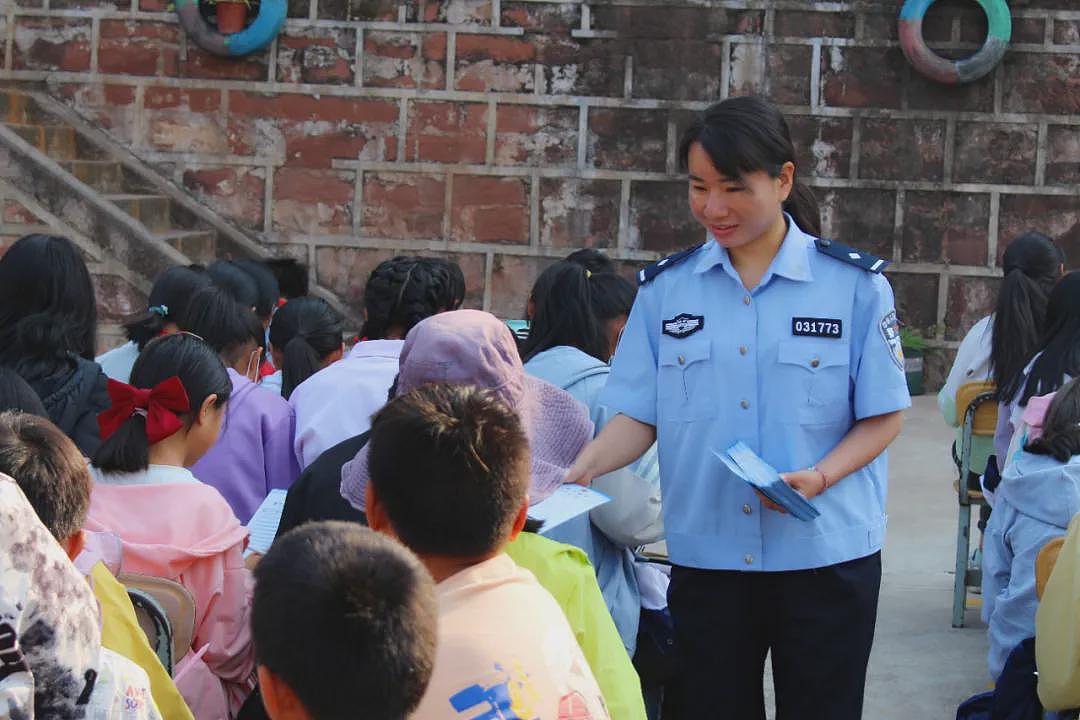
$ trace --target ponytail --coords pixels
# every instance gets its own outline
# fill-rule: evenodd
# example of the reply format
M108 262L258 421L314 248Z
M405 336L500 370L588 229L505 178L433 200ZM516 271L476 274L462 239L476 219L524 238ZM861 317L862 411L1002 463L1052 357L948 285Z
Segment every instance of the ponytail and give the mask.
M286 344L282 372L282 396L287 399L291 396L293 389L321 368L322 358L303 336L297 335Z
M181 326L191 299L199 290L213 283L206 271L191 267L175 266L168 269L157 278L149 296L149 308L144 312L129 319L124 325L125 333L129 341L134 342L140 351L152 340L162 334L170 323Z
M528 337L523 342L520 349L523 360L527 362L540 353L557 346L571 346L606 363L609 354L608 343L600 322L593 310L593 279L599 276L575 262L561 261L546 269L537 280L530 296L534 309Z
M342 317L330 304L321 298L313 297L304 297L290 300L275 313L269 330L270 342L274 349L282 351L282 396L288 399L295 388L320 369L328 357L342 348Z
M822 233L820 207L816 197L809 187L796 179L788 198L783 205L783 210L790 215L802 231L816 237L821 237Z

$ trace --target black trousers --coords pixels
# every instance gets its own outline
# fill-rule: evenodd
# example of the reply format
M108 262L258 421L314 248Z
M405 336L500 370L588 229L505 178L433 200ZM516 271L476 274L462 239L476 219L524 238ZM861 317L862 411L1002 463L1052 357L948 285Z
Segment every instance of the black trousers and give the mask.
M866 671L873 639L881 577L880 552L863 558L819 569L771 573L703 570L673 566L669 597L681 667L671 697L673 715L680 720L720 719L765 720L763 681L765 656L771 651L777 720L857 720L861 718Z

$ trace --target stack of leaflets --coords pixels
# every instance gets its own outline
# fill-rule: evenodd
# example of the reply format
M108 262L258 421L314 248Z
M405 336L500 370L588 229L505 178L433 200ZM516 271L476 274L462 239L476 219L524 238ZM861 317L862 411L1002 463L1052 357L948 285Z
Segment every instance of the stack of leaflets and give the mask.
M735 475L741 478L769 499L800 520L811 521L820 515L819 511L801 494L782 480L778 472L743 443L739 441L730 446L725 453L713 452Z
M546 535L552 530L597 507L611 501L610 497L591 488L573 484L562 484L551 496L539 503L530 507L528 513L529 519L543 523L539 535Z

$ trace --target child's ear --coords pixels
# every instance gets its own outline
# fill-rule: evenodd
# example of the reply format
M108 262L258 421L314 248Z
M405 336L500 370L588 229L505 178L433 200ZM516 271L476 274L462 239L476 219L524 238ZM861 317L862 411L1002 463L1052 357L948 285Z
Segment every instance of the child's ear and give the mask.
M365 490L365 510L368 526L373 530L392 537L396 537L385 511L384 507L379 499L369 478Z
M70 560L74 562L81 553L85 547L85 536L84 532L81 528L71 535L64 541L61 544Z
M528 510L529 506L527 498L526 500L520 508L513 522L509 538L510 542L514 541L523 530L528 519Z
M218 397L217 394L209 394L204 400L195 419L195 423L201 425L208 421L210 413L215 411Z
M260 692L263 704L269 717L275 720L281 719L310 718L309 714L293 690L279 677L263 665L258 665L257 672Z

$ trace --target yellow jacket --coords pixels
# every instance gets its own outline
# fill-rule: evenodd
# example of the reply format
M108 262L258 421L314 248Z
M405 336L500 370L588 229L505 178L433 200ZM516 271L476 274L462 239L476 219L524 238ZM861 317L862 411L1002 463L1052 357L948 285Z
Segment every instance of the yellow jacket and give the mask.
M639 679L605 603L591 565L585 553L576 547L556 542L536 534L522 532L505 550L517 565L530 571L555 599L565 614L605 699L612 720L645 720L646 713Z
M114 577L103 563L99 562L93 566L90 574L94 593L101 608L102 620L102 646L133 661L145 671L149 677L152 696L164 720L195 720L173 682L148 642L145 634L139 625L134 608L124 586Z
M1076 515L1070 523L1067 535L1044 591L1036 616L1036 658L1038 670L1038 696L1045 709L1055 711L1080 707L1080 515Z

